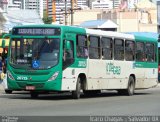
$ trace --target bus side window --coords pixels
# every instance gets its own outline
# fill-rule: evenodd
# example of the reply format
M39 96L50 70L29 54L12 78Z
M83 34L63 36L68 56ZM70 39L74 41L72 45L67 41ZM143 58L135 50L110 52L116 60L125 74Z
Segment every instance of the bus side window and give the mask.
M124 60L124 41L120 39L115 39L114 46L114 59L117 60Z
M77 35L76 47L77 55L78 58L87 58L88 57L88 53L87 40L87 36L85 35Z
M74 61L74 46L73 41L70 41L71 48L69 49L65 49L64 45L65 45L66 40L64 40L63 47L63 69L67 67L73 63Z
M112 39L110 38L103 37L101 38L102 50L102 57L103 55L102 59L106 59L111 60L112 58L112 51L113 53L112 48Z
M137 42L136 45L136 61L146 61L145 51L144 44L143 42Z
M89 58L92 59L100 59L101 54L100 53L100 41L99 37L93 36L89 36L89 42L90 40L89 45Z
M148 62L154 62L155 61L155 57L154 44L152 43L146 43L146 49L145 47L146 51L145 54L146 52L146 58Z
M126 40L125 43L125 57L126 61L133 61L135 56L135 43L132 41Z

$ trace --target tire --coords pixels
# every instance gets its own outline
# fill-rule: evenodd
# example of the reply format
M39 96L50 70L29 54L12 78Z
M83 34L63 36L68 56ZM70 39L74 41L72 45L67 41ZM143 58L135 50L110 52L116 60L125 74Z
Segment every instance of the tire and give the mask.
M72 97L75 99L79 99L81 94L81 83L80 78L77 79L76 90L74 91L72 91Z
M5 93L8 94L12 94L12 90L7 90L9 89L5 90Z
M129 77L128 86L126 90L126 95L131 96L134 94L135 86L135 82L133 77L131 76Z
M127 89L121 89L117 90L119 95L123 95L132 96L134 94L135 86L135 82L133 77L131 75L129 78Z
M31 98L34 99L38 98L38 95L40 95L36 92L30 92Z

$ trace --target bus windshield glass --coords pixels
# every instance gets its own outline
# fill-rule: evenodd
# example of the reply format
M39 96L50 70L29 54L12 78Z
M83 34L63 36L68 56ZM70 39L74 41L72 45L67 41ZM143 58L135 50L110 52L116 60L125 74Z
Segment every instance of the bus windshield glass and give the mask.
M57 65L59 57L60 38L50 38L34 39L30 39L16 38L11 40L11 52L10 63L13 67L17 68L38 69L47 69L52 67L56 65Z

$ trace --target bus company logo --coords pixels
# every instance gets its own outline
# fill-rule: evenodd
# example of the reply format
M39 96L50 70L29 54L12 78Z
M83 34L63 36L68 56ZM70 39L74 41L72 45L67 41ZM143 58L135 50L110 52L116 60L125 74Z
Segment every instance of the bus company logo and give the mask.
M24 76L17 76L17 80L28 80L28 78Z
M86 61L79 61L78 63L78 67L86 67Z
M121 71L121 67L120 66L116 66L112 63L107 63L106 66L106 72L108 73L112 73L116 75L120 75Z

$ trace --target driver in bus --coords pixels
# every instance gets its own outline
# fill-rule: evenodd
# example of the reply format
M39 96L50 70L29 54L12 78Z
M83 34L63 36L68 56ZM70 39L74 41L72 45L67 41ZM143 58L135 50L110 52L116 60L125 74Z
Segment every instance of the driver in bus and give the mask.
M50 40L45 40L42 46L42 48L41 52L44 53L49 53L50 51Z

